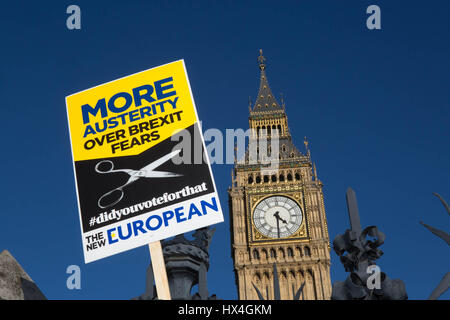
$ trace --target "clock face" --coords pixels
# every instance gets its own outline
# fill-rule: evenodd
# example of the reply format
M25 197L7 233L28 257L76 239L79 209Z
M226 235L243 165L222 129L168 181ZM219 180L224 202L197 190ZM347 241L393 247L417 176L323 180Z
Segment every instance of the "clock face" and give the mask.
M303 219L303 215L300 206L293 200L284 196L271 196L259 202L255 208L253 214L253 221L255 226L260 233L271 238L285 238L297 231L301 224Z

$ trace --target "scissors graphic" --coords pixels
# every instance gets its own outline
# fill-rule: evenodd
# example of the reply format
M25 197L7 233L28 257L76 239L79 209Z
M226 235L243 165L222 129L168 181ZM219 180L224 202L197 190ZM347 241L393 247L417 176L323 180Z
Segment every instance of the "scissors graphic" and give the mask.
M104 160L97 163L95 167L95 171L102 174L120 172L124 172L130 175L130 177L126 183L106 193L99 198L98 202L98 206L103 209L110 207L116 204L121 201L124 195L123 188L128 185L136 181L141 178L165 178L183 176L180 174L170 172L160 171L155 171L155 169L172 158L182 150L176 150L147 165L139 170L125 169L118 169L114 170L114 165L112 161L108 160ZM120 196L115 200L107 204L103 203L102 199L106 197L110 196L115 192L120 192ZM110 169L101 171L99 167L103 164L110 164Z

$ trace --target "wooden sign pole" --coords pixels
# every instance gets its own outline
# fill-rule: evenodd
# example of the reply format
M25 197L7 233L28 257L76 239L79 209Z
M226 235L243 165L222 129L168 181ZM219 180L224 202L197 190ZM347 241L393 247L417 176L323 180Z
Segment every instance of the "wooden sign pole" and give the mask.
M166 270L162 249L160 241L157 241L149 243L149 247L152 265L156 287L158 299L163 300L171 300L171 298Z

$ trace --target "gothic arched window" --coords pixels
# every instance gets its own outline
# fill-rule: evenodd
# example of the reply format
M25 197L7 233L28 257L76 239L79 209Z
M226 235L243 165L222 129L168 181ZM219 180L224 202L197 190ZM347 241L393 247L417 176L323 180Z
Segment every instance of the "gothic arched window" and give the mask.
M272 258L276 258L276 253L274 249L271 249L270 252L270 257Z
M288 248L287 251L288 258L289 257L293 257L294 254L292 248Z
M310 257L311 255L311 251L309 247L307 246L305 246L304 249L305 256Z

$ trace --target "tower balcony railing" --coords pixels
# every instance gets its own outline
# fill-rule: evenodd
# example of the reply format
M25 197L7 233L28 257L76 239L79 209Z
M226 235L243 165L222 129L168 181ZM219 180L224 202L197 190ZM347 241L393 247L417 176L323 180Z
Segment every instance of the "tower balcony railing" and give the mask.
M241 159L242 160L237 160L235 164L236 168L240 168L244 167L249 168L249 165L253 169L260 169L265 167L269 167L277 164L279 166L283 165L294 166L299 163L310 163L311 159L307 155L303 155L283 158L273 159L269 155L266 157L261 157L257 155L255 160L251 161L250 160L247 152L245 156L245 160Z

